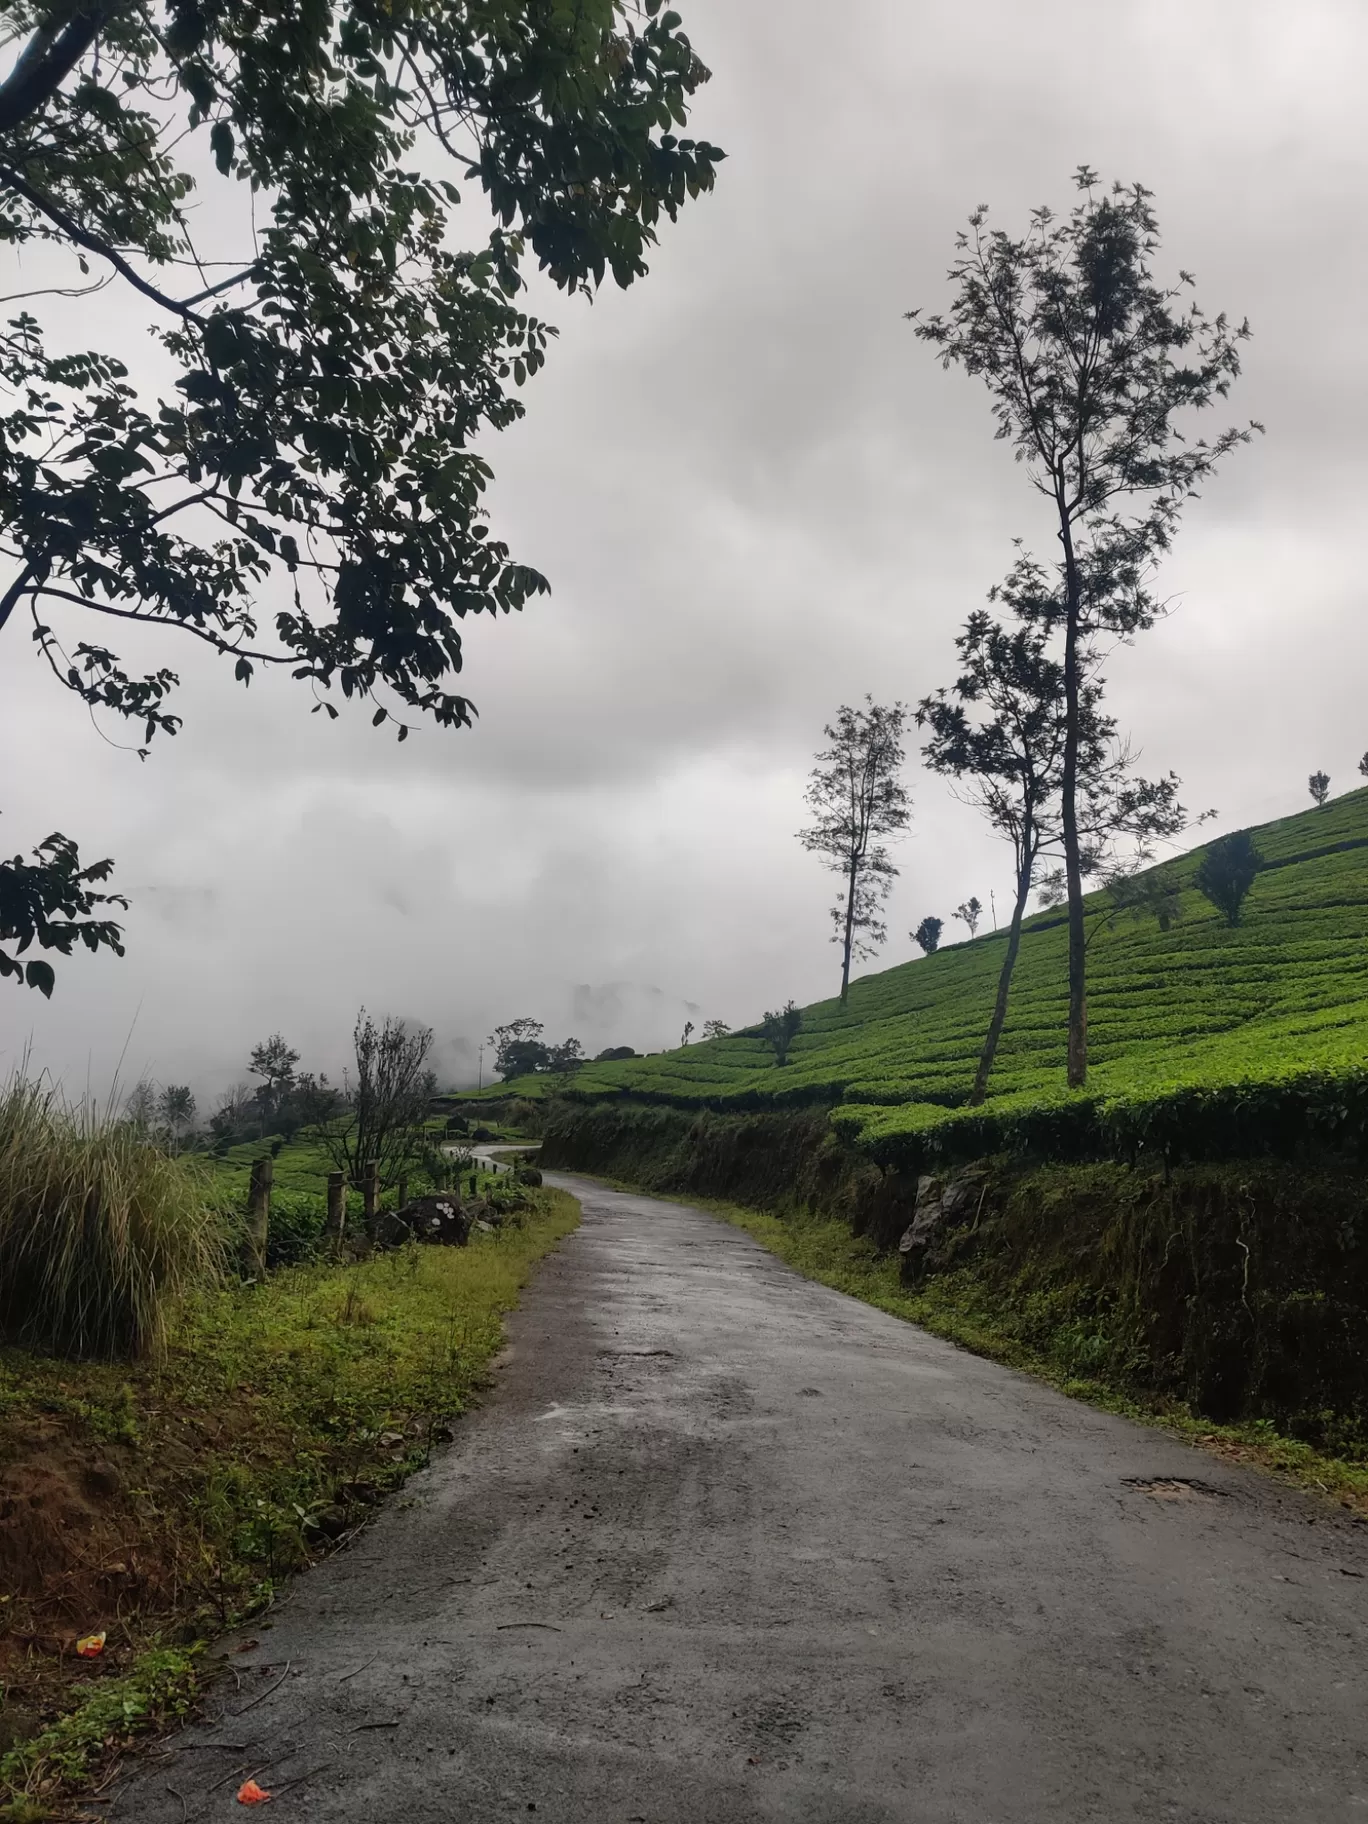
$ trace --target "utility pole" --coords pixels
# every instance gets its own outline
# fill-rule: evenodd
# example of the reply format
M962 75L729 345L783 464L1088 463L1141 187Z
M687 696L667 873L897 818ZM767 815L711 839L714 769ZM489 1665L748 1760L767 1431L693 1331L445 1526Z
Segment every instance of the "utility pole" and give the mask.
M990 903L992 911L993 928L995 932L997 928L995 905L995 894L990 887Z
M485 1048L483 1042L478 1049L478 1070L479 1070L477 1087L482 1090L483 1082L483 1053Z

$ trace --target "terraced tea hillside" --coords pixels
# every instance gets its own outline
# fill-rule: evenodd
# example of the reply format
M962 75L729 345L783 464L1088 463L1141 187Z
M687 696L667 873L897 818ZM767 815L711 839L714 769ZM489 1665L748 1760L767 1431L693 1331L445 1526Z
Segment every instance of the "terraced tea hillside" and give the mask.
M1367 789L1254 831L1265 864L1245 903L1242 925L1232 929L1191 884L1202 848L1165 865L1183 887L1180 916L1170 929L1118 915L1104 893L1089 897L1091 1097L1153 1097L1184 1088L1275 1081L1297 1072L1358 1067L1368 1058L1368 793ZM788 1064L780 1069L757 1034L748 1032L650 1057L585 1067L568 1086L575 1100L620 1096L692 1107L743 1108L814 1102L839 1104L842 1129L868 1139L934 1124L966 1100L1007 940L998 931L855 981L844 1009L833 999L808 1007ZM1037 914L1025 926L1006 1029L990 1089L989 1109L1004 1111L1064 1095L1067 933L1062 910ZM546 1084L527 1078L517 1088L535 1094Z

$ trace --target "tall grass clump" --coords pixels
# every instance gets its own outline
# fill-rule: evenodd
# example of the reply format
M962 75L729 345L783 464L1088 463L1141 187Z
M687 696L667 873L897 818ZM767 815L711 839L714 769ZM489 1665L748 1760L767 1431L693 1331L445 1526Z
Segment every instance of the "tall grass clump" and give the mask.
M75 1356L138 1356L158 1348L164 1337L170 1308L182 1294L220 1277L225 1265L223 1217L205 1180L192 1162L170 1157L130 1124L86 1106L72 1109L53 1088L17 1074L0 1087L0 1338Z

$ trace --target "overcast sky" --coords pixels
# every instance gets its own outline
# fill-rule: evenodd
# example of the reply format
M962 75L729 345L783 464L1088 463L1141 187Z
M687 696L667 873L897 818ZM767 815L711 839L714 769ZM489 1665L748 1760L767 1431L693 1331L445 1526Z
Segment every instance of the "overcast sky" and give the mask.
M713 77L690 124L729 152L716 190L664 233L647 280L595 303L548 301L561 333L520 426L493 443L495 527L555 590L519 617L469 628L465 685L482 712L473 733L424 733L401 748L359 714L330 725L287 680L258 679L247 694L169 635L159 650L184 676L185 731L143 762L109 745L39 668L17 616L0 662L0 847L10 854L58 827L115 860L129 899L126 959L81 957L61 967L52 1003L8 985L0 995L0 1069L26 1047L77 1091L111 1073L191 1082L209 1105L261 1036L281 1029L316 1068L340 1069L357 1005L422 1019L435 1029L442 1076L474 1079L474 1043L497 1021L528 1013L591 1047L674 1043L686 1016L745 1023L788 996L811 1002L839 984L826 913L833 882L794 840L813 749L841 701L915 699L953 677L953 636L1039 523L1022 473L994 439L983 385L941 368L902 318L911 306L943 307L954 234L977 202L1014 230L1040 201L1067 209L1078 163L1155 191L1166 271L1195 270L1202 304L1250 318L1254 334L1228 416L1265 420L1268 436L1233 456L1188 516L1161 580L1175 612L1108 667L1113 707L1151 770L1178 770L1191 806L1218 806L1223 830L1306 807L1306 775L1321 766L1346 790L1368 741L1363 525L1367 148L1361 120L1368 14L1358 0L1036 0L981 0L974 7L857 0L677 0ZM878 967L905 960L919 918L1008 887L1008 855L914 760L914 810ZM83 328L97 347L109 312L98 304Z

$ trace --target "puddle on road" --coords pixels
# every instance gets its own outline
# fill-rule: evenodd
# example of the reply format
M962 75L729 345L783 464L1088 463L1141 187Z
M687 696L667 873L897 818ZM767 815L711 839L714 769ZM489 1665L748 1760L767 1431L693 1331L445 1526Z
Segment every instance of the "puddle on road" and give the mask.
M1128 1477L1123 1479L1123 1485L1135 1492L1145 1494L1157 1500L1172 1502L1199 1500L1222 1500L1230 1498L1230 1492L1196 1479L1186 1478L1150 1478Z

